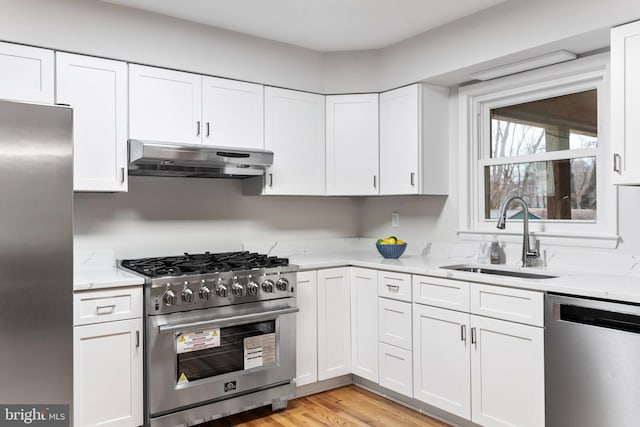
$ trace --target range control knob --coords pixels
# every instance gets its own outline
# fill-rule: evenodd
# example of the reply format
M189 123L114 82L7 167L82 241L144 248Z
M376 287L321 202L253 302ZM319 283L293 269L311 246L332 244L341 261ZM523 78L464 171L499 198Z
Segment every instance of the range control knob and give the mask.
M269 280L265 280L262 284L262 288L264 292L269 293L270 293L274 291L274 285L273 281Z
M227 296L227 287L223 284L218 284L216 287L216 293L219 297L223 297L223 298Z
M202 286L199 291L200 298L203 300L209 300L211 291L210 290L206 285L202 285Z
M163 294L163 299L164 303L168 306L176 305L177 303L177 297L176 293L172 290L168 290Z
M259 288L258 284L252 281L247 284L247 291L248 295L256 295L258 291Z
M243 292L244 289L242 285L236 282L232 285L232 292L234 296L242 296Z
M189 288L185 288L182 292L182 298L184 302L188 304L194 301L194 295L193 291Z
M288 287L289 283L289 281L285 278L281 278L277 280L276 284L276 288L281 291L286 291Z

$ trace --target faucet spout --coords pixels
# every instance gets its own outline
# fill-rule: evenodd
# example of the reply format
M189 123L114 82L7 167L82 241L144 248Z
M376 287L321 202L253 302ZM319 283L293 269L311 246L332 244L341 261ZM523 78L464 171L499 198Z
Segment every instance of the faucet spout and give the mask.
M508 206L513 202L518 202L523 208L523 236L522 259L522 263L523 267L532 267L533 261L539 257L539 253L538 249L531 249L529 231L528 223L529 209L527 203L522 197L516 196L512 196L506 200L502 207L497 226L498 229L505 229L506 223L506 217Z

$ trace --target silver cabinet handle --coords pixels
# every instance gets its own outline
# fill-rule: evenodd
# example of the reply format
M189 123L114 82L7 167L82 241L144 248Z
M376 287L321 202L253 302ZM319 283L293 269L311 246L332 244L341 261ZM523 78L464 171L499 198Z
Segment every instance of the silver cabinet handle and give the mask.
M614 153L613 156L613 168L614 172L619 173L621 173L621 157L619 153Z
M120 168L121 176L120 183L123 184L124 184L125 180L125 168L123 167Z
M466 341L467 337L466 336L466 325L462 324L461 327L461 341Z
M198 120L196 123L197 127L196 134L196 136L200 136L201 128L201 122Z
M273 187L273 175L271 172L269 175L269 187Z
M136 348L139 348L140 346L140 331L138 330L136 330Z
M411 172L410 175L410 184L413 188L415 185L415 180L414 182L415 177L415 173L413 172Z
M206 137L209 137L210 135L210 122L206 122Z
M476 344L477 342L476 332L476 328L474 327L475 328L471 328L471 342L472 344Z
M117 304L109 304L111 305L96 306L96 313L99 315L110 314L114 312L116 305Z
M397 290L395 291L399 290L399 285L386 284L386 287L390 290Z
M373 177L373 184L374 188L377 188L377 178L375 174Z

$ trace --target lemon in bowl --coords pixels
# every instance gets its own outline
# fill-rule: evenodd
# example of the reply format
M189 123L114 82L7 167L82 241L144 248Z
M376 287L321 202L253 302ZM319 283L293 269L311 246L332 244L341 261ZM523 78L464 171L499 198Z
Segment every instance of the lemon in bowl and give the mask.
M389 258L393 259L398 258L403 254L406 248L407 243L402 240L395 237L396 236L391 236L384 239L379 239L376 243L376 247L379 253L385 258Z

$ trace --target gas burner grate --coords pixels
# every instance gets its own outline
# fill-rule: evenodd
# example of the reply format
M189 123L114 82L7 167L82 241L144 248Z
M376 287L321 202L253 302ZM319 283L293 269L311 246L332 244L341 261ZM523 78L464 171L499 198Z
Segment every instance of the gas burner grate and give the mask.
M149 277L177 276L259 269L280 267L289 265L288 259L245 251L239 252L211 253L195 254L185 253L181 256L177 256L124 260L120 263L124 267Z

